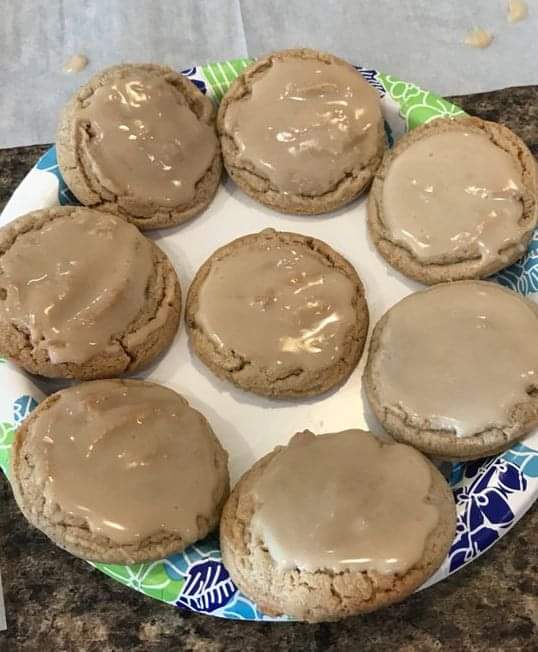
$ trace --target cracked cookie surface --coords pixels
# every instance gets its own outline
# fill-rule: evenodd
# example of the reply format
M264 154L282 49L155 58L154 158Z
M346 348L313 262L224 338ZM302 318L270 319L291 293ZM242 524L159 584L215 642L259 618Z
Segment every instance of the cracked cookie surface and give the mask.
M441 118L419 126L401 137L392 150L387 151L372 183L368 199L368 228L370 237L379 252L390 265L406 276L428 285L449 281L484 278L517 261L526 250L538 219L538 176L534 157L520 138L504 125L472 117L463 117L455 119ZM464 138L470 142L466 147Z
M450 460L476 459L499 453L538 424L538 307L524 297L495 283L484 281L459 281L434 286L408 296L389 309L376 324L371 337L363 381L369 403L385 430L397 440L412 445L426 454Z
M313 437L312 433L301 433L293 438L287 447L278 447L260 460L243 476L233 490L224 508L220 528L220 539L223 562L237 586L267 615L287 615L293 618L310 622L329 621L372 611L404 599L429 578L441 564L447 553L455 532L456 518L454 502L451 491L442 475L428 460L412 449L410 453L421 458L432 474L425 502L428 509L433 507L437 512L436 523L424 540L422 554L404 571L398 573L367 569L363 570L322 568L307 570L298 567L289 559L290 548L286 548L286 565L276 562L270 552L271 541L264 538L263 532L256 524L258 513L265 505L258 497L260 482L265 482L273 460L277 465L280 453L289 451L297 437ZM309 508L315 511L319 526L327 534L340 516L335 505L325 505L323 498L330 495L333 504L336 497L338 471L331 482L324 483L324 473L314 473L316 479L307 481L318 489ZM398 540L392 542L388 536L382 543L386 550L399 550ZM286 519L293 519L294 500L291 495L286 507ZM291 535L288 527L286 536L300 541L303 530ZM389 494L387 506L394 509L399 497L394 495L394 504ZM372 485L368 483L364 491L374 502L377 495L368 493ZM300 487L302 482L290 479L290 487ZM346 547L354 547L351 541L339 542ZM278 538L277 550L281 552L282 539ZM300 543L301 551L309 547L306 543ZM384 450L395 445L382 443ZM324 546L316 537L316 547ZM357 515L356 527L360 527L360 519ZM414 528L411 516L408 528ZM320 435L317 439L335 435ZM410 487L402 487L402 491L408 491ZM368 529L365 536L371 536ZM279 476L281 486L283 478Z
M383 156L384 144L384 128L379 99L376 92L350 64L332 55L309 49L291 49L273 53L256 61L235 80L221 102L217 118L217 125L226 171L244 192L263 204L285 213L312 215L333 211L352 201L368 186Z
M115 213L143 230L173 226L187 221L207 208L219 186L222 170L220 148L215 130L215 110L211 101L187 78L168 67L150 64L126 64L111 67L94 75L74 96L65 107L61 116L56 143L59 166L66 183L82 204Z
M151 241L140 234L135 227L110 214L81 207L57 207L31 212L0 230L0 352L30 372L45 376L85 380L110 377L135 371L153 360L171 344L179 325L181 292L175 271L165 254ZM128 240L129 248L125 252L123 245ZM78 252L86 259L82 264ZM69 240L62 241L62 232ZM44 243L49 249L40 248Z
M173 552L179 552L195 541L206 536L218 524L223 504L229 492L227 455L204 416L190 406L184 398L169 388L148 381L112 379L79 384L51 395L34 410L19 428L13 445L12 486L18 505L30 523L45 533L56 545L81 558L100 562L126 564L162 558Z
M357 273L349 262L325 243L312 237L268 229L259 233L244 236L218 249L199 269L189 289L186 307L186 321L193 349L205 365L219 377L230 381L243 389L274 398L290 398L322 394L344 381L356 367L362 353L368 329L368 310L363 287Z

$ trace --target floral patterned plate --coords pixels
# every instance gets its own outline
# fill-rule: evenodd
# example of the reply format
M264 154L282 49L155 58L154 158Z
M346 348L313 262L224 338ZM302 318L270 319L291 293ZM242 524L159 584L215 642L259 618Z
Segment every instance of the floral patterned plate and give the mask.
M214 379L190 353L185 333L181 331L167 355L144 376L166 384L183 393L193 405L205 413L229 453L232 482L240 476L254 461L304 427L317 432L330 432L352 427L377 429L376 421L364 403L361 388L362 363L342 388L318 400L293 403L270 401L245 394ZM387 308L420 286L390 271L369 242L366 232L364 198L333 215L320 218L282 216L254 203L228 181L223 184L212 206L201 216L180 228L150 234L171 257L185 290L196 270L214 249L237 236L271 226L321 237L343 253L356 267L365 283L373 324ZM533 433L500 456L452 466L449 474L458 510L457 534L445 562L428 584L439 581L475 559L508 531L538 497L538 432ZM271 620L236 589L221 561L218 540L212 536L185 551L154 562L131 565L92 564L102 572L133 589L169 604L230 619ZM456 116L462 113L459 108L414 85L372 70L357 68L381 96L389 146L402 132L439 117ZM0 359L0 466L9 477L10 447L16 428L44 395L58 388L58 383L32 378ZM77 203L60 175L54 146L40 159L15 192L0 218L1 225L28 211L58 204ZM521 260L492 279L538 301L538 232ZM185 70L184 74L217 102L248 61L236 60Z

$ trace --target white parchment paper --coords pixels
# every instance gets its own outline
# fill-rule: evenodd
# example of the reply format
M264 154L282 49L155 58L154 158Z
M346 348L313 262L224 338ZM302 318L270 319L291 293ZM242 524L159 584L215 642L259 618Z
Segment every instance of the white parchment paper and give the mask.
M71 93L93 73L105 66L120 62L160 61L180 69L224 59L260 55L270 50L295 46L309 46L331 51L359 64L386 72L441 94L459 94L484 91L507 86L538 83L538 0L528 0L529 17L520 23L508 24L506 0L325 0L76 0L0 0L0 148L54 141L58 112ZM492 46L482 51L463 45L465 34L476 25L491 31L495 37ZM88 55L91 65L80 75L66 75L61 71L65 61L78 52Z

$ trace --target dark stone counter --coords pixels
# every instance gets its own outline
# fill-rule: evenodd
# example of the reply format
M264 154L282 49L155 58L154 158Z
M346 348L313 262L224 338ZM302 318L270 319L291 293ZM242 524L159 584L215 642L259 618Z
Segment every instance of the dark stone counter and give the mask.
M174 650L218 651L293 650L407 651L424 650L530 650L538 647L538 510L535 506L512 531L479 560L445 581L381 612L336 623L319 625L246 623L225 621L177 610L126 588L58 549L42 535L28 526L18 511L6 481L0 477L0 566L6 599L8 630L0 633L1 652L41 651ZM538 152L538 86L510 89L454 99L470 113L505 123L523 137L537 156ZM0 209L45 146L0 150Z

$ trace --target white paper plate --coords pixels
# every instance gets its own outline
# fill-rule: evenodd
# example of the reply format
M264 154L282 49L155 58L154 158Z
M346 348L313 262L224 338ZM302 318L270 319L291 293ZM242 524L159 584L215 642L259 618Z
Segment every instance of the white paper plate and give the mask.
M259 458L277 445L286 443L294 432L307 428L317 433L356 428L380 430L365 401L361 381L364 359L343 387L321 398L290 402L268 400L251 395L215 378L191 353L183 325L170 350L156 365L140 376L160 382L183 394L193 406L205 414L229 454L232 483ZM313 218L284 216L253 202L228 180L221 187L213 203L203 215L178 228L149 233L167 253L178 272L184 295L197 269L215 249L237 237L269 227L311 235L326 241L354 265L365 284L372 326L390 306L421 287L392 270L376 252L367 235L364 197L334 214ZM496 542L523 515L538 495L538 433L534 433L502 455L470 463L453 465L450 478L458 508L457 534L448 557L428 584L437 582L475 558ZM147 595L181 607L233 619L269 620L234 586L220 560L218 541L213 536L186 551L155 562L129 566L93 564L109 576ZM459 115L461 110L428 92L373 70L359 70L378 91L382 99L388 143L406 130L434 118ZM58 382L32 378L5 361L0 366L0 464L7 473L10 446L16 426L44 395L58 388ZM0 226L31 210L74 202L61 177L53 148L44 155L19 186L0 218ZM218 101L235 76L246 66L245 59L185 70L185 74ZM527 295L538 291L538 239L536 234L524 259L499 275L497 280Z

